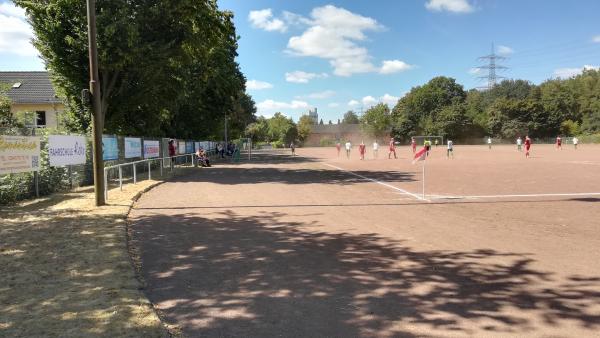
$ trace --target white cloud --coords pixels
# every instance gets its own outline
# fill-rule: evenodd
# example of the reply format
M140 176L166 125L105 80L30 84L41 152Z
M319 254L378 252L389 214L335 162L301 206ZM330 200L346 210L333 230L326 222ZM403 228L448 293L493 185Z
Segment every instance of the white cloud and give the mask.
M312 93L306 96L309 98L314 99L324 99L329 98L335 95L335 91L329 90L324 90L326 91Z
M391 107L394 107L399 99L399 97L393 96L387 93L380 97L380 101L386 104Z
M310 25L311 21L308 19L300 15L287 11L283 11L283 19L286 23L287 25L294 26L303 26Z
M600 70L599 66L586 65L580 68L564 68L556 69L553 74L557 77L562 78L569 78L580 74L586 69L596 70Z
M426 8L431 11L447 11L457 13L468 13L474 11L473 6L466 0L429 0L425 5Z
M372 96L364 96L361 101L364 106L369 107L375 105L379 101Z
M514 53L514 51L511 47L500 45L499 45L497 49L499 54L504 55L509 55Z
M356 100L351 100L346 104L351 107L352 107L356 106L360 104L360 102Z
M596 43L600 43L600 35L596 35L598 36L594 36L592 39L592 42Z
M388 74L392 73L405 71L413 68L414 66L408 64L402 61L398 60L385 60L387 61L383 61L382 66L379 71L382 74Z
M21 56L35 56L39 55L37 51L31 43L31 39L34 37L32 27L26 22L25 15L25 10L15 6L11 3L0 3L0 53L4 53L15 54Z
M250 80L246 82L246 89L249 90L261 90L273 88L272 84L267 82L256 80Z
M257 104L257 108L260 110L266 110L291 109L305 109L309 107L309 105L307 102L298 100L293 100L290 102L284 102L276 101L268 99Z
M377 67L372 64L368 50L356 43L367 39L365 32L382 30L383 28L376 20L353 13L345 9L329 5L312 9L309 27L299 36L294 36L289 39L287 47L290 53L301 56L311 56L326 59L334 69L334 74L340 76L349 76L355 73L363 73L377 71Z
M472 68L467 72L472 75L477 75L481 73L481 68Z
M3 2L5 3L0 3L0 14L3 14L7 16L16 17L20 19L25 20L26 18L26 13L24 9L20 7L15 6L13 3L9 2Z
M340 104L336 102L331 102L333 103L329 103L328 106L328 107L332 108L336 108L340 106Z
M269 7L268 9L249 11L248 19L253 27L265 30L266 31L274 31L285 32L287 29L287 27L283 20L277 18L273 18L272 10Z
M286 72L285 74L285 78L287 82L298 83L307 83L311 80L317 78L324 78L328 77L328 74L324 73L319 74L301 71L295 71L293 72Z

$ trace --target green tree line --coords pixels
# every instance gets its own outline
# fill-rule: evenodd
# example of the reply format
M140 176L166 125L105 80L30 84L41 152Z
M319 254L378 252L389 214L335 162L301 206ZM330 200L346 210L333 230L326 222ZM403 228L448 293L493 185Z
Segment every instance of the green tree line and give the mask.
M245 79L236 61L238 42L232 12L219 10L216 0L197 1L193 0L135 0L125 1L108 0L97 2L97 36L102 108L105 115L105 132L131 135L172 136L187 138L216 137L222 135L226 115L229 122L228 129L233 134L241 134L246 125L254 121L255 107L253 100L245 91ZM17 5L24 8L35 33L34 43L46 65L59 94L65 98L68 108L67 127L73 131L86 132L90 127L90 117L81 100L81 90L89 87L89 74L86 2L78 0L13 0Z
M513 138L527 134L533 137L554 137L558 135L571 136L582 134L594 134L600 132L600 71L586 69L582 74L566 79L550 79L537 86L525 80L506 80L487 91L470 90L466 91L454 79L446 77L436 77L423 86L414 87L409 93L400 99L392 110L391 119L392 132L395 137L405 140L414 135L438 135L459 139L469 139L482 137L486 135L503 138Z

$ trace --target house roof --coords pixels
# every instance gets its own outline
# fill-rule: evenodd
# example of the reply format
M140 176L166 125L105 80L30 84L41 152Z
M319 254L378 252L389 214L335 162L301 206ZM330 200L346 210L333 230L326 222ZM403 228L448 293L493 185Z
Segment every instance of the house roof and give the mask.
M63 103L56 95L56 93L50 81L48 72L44 71L28 71L16 72L10 71L6 72L0 71L0 83L8 84L10 86L7 92L7 96L11 99L13 103L29 104L52 103Z

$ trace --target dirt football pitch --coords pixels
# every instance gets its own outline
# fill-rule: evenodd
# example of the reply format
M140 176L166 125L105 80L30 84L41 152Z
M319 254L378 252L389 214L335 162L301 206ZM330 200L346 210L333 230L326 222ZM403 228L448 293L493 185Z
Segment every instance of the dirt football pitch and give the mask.
M456 146L453 159L447 159L445 147L434 148L425 163L425 193L423 197L422 162L412 165L412 152L407 146L397 147L397 159L388 159L387 147L381 146L376 160L369 145L365 161L360 161L356 145L348 160L343 149L338 158L335 148L299 148L294 158L289 151L258 151L249 162L222 163L162 185L145 194L130 213L130 245L138 250L146 293L165 321L178 327L187 337L600 337L600 146L582 145L576 151L571 144L559 150L549 145L534 145L529 160L513 146Z

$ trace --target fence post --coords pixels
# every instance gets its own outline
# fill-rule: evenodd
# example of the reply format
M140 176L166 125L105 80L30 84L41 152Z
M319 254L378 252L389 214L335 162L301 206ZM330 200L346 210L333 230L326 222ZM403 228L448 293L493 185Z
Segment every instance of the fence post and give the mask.
M164 158L161 158L160 161L160 175L162 178L163 174Z
M37 198L41 197L40 196L39 191L39 168L38 171L34 171L34 186L36 197ZM35 128L32 128L31 133L32 133L32 137L36 135Z
M122 168L120 164L118 167L119 183L120 190L122 191Z
M135 185L137 183L136 168L136 162L134 162L132 163L133 171L133 179Z
M71 165L67 165L68 175L69 177L70 189L73 189L72 172Z
M107 170L108 169L104 168L104 190L105 202L108 198L108 185Z
M151 161L148 161L148 178L149 180L153 179L151 177Z

